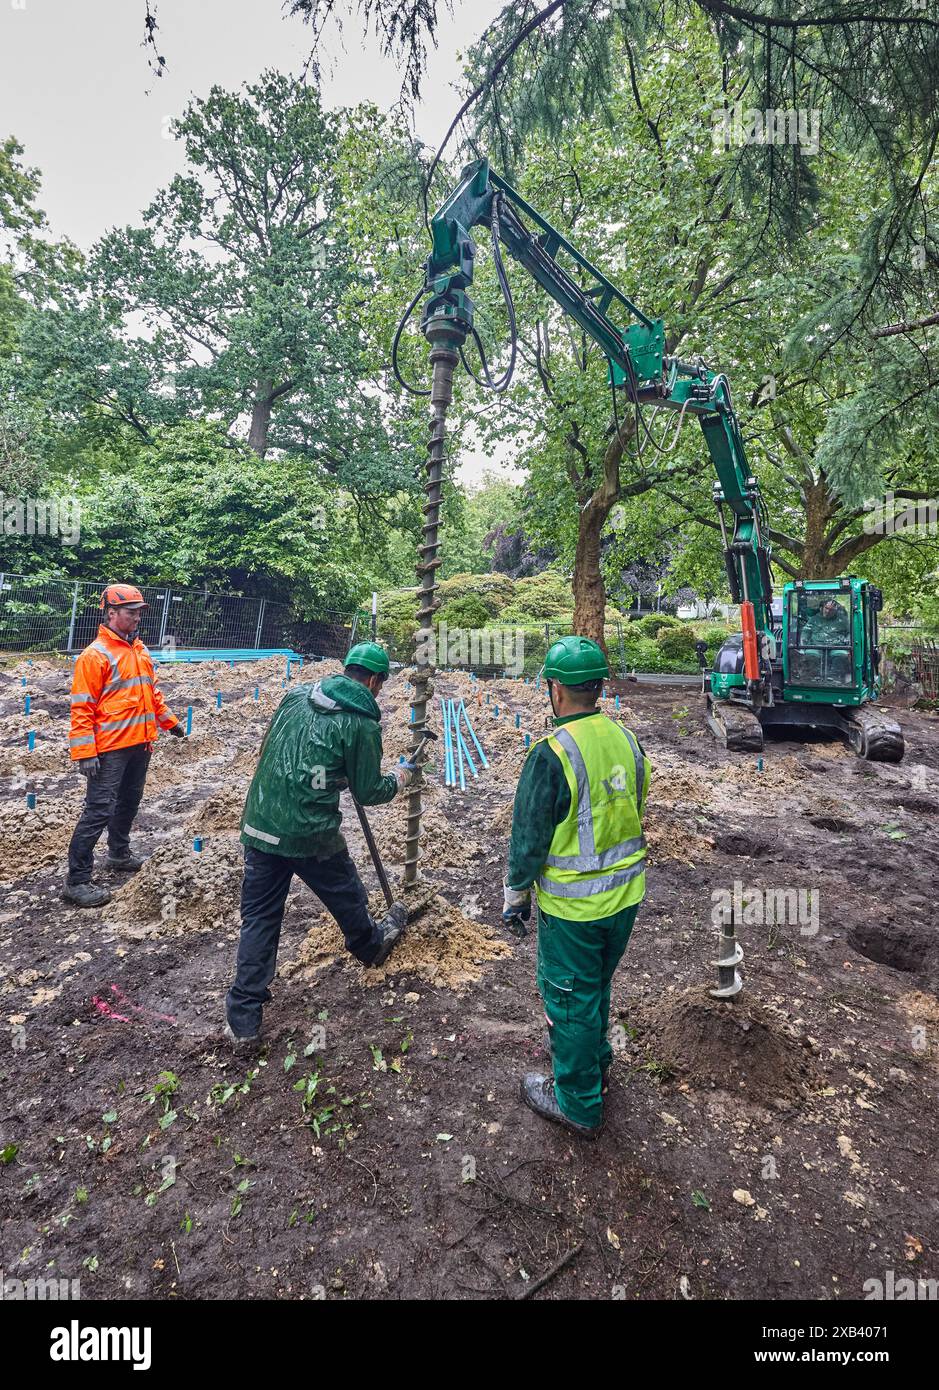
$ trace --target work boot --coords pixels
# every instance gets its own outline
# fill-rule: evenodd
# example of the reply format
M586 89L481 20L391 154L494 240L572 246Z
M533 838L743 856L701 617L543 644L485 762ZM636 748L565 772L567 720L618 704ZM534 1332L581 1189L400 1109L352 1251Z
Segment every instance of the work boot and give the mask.
M227 1018L223 1030L223 1036L232 1046L233 1050L237 1053L247 1052L260 1042L260 1031L252 1035L242 1036L235 1034Z
M130 873L135 873L141 869L145 861L135 855L129 850L121 855L113 853L109 849L105 862L107 867L114 871Z
M404 904L393 904L386 915L378 925L382 935L381 943L375 956L368 964L371 967L378 967L384 964L404 932L407 921L408 912Z
M105 887L90 883L72 884L67 879L62 892L63 899L82 907L98 907L107 904L111 899L111 892Z
M520 1090L522 1099L535 1113L544 1118L560 1124L567 1129L585 1139L592 1140L596 1139L602 1128L602 1123L596 1126L586 1126L568 1119L561 1110L556 1098L553 1078L539 1073L528 1073L523 1077Z
M605 1095L609 1092L610 1070L610 1064L601 1069L601 1094ZM551 1030L547 1029L545 1035L545 1045L549 1056L552 1055Z

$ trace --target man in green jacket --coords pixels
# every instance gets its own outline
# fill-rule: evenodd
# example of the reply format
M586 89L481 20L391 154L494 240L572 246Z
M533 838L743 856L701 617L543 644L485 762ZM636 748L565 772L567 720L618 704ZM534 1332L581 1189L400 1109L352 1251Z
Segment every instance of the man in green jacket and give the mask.
M226 1035L235 1046L256 1042L260 1035L263 1004L270 999L268 987L274 975L285 900L295 874L316 893L341 927L348 950L366 966L383 965L403 932L407 910L399 903L377 924L367 910L367 895L340 833L339 792L348 787L362 806L390 801L409 781L413 766L406 764L383 776L380 770L382 750L379 708L375 699L389 673L389 657L379 644L367 642L355 645L345 658L343 674L291 691L280 704L267 731L241 820L241 839L246 848L241 903L242 923L235 979L226 1000Z
M850 620L847 609L838 597L827 594L815 611L811 612L802 626L799 641L799 662L797 676L806 681L818 681L822 676L823 649L829 651L825 676L828 682L851 683Z
M592 1140L602 1128L603 1102L612 1050L607 1036L612 975L627 946L645 889L645 844L642 819L652 768L634 734L596 709L608 668L602 649L591 640L570 635L551 645L543 669L554 716L554 731L532 745L516 790L502 920L519 935L531 913L530 894L534 883L538 905L538 984L548 1022L554 1077L528 1072L521 1081L521 1098L536 1113Z

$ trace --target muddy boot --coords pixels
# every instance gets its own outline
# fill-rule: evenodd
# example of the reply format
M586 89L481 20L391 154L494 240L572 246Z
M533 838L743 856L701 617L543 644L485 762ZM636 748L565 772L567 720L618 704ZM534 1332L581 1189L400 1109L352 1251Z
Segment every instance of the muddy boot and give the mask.
M107 904L111 899L111 893L107 888L90 883L70 884L67 879L62 892L63 899L82 907L98 907Z
M382 940L376 955L368 965L373 968L383 965L402 936L406 927L408 911L405 905L400 903L392 906L386 915L378 925L382 935Z
M129 851L122 855L117 855L108 850L105 862L107 867L113 871L129 873L135 873L141 869L145 861Z
M593 1127L582 1125L568 1119L561 1110L555 1095L553 1078L539 1073L527 1073L523 1079L521 1085L521 1099L539 1116L557 1123L583 1138L591 1140L596 1139L602 1128L602 1124Z
M223 1029L223 1036L232 1046L233 1050L238 1054L250 1051L260 1043L260 1031L250 1036L240 1036L235 1034L227 1019Z

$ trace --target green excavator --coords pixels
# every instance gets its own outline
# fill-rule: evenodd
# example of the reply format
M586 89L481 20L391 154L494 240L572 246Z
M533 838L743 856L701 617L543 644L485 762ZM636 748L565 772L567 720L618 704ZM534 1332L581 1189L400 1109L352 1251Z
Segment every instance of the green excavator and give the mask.
M424 284L411 303L395 335L394 366L402 329L420 297L425 299L421 327L434 349L458 354L469 371L463 347L471 337L479 350L485 385L503 391L509 383L515 358L515 314L501 253L502 245L606 354L615 412L619 395L636 413L637 439L651 441L643 410L666 409L697 418L717 477L713 488L731 597L740 608L741 632L731 636L718 651L704 694L706 722L729 750L761 750L765 728L776 729L795 736L810 730L842 736L861 758L893 762L902 760L904 747L900 726L875 705L881 688L878 618L882 593L866 580L853 576L824 580L798 580L784 584L781 603L774 601L769 520L756 476L751 473L727 377L699 359L666 355L664 321L648 317L494 171L485 158L464 168L459 183L431 221L433 249L426 263ZM500 382L493 381L474 322L474 308L470 295L476 251L472 228L489 227L499 283L505 298L512 342L510 363ZM611 312L628 319L625 328L614 322ZM434 398L438 408L448 403L438 390ZM571 271L558 261L563 254Z

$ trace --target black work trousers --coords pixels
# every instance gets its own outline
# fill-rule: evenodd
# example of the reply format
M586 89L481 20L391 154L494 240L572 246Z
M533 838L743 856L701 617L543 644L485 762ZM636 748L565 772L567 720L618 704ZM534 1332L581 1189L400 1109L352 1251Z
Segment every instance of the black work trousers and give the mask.
M247 845L241 899L241 927L235 980L226 998L227 1018L233 1032L240 1037L252 1037L260 1031L263 1004L270 999L268 987L274 978L284 907L293 876L298 876L322 901L342 930L347 949L364 964L372 962L381 944L383 935L368 911L366 890L346 849L326 859L292 858L264 852Z
M91 882L94 849L104 829L108 830L108 849L113 855L122 856L129 852L130 832L142 798L150 757L149 745L143 743L99 754L100 770L97 776L87 778L86 801L71 840L68 855L68 881L71 886Z

